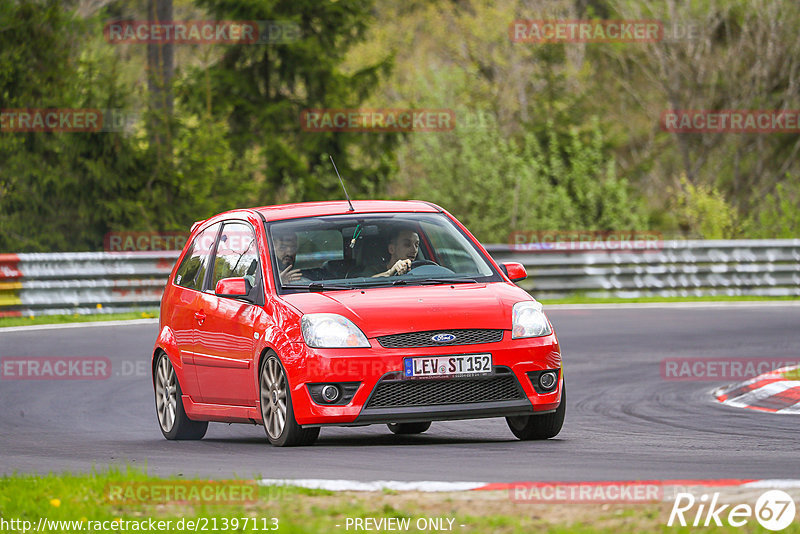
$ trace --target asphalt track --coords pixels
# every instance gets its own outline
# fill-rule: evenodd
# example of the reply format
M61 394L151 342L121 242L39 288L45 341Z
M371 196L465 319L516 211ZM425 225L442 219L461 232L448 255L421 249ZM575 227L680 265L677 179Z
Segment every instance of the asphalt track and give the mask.
M797 416L762 413L722 406L712 400L709 391L730 381L707 382L663 380L659 366L662 358L759 357L794 359L800 357L800 306L677 308L656 308L581 310L559 309L547 311L561 340L569 398L565 427L557 438L543 442L520 442L513 437L502 418L435 423L426 434L410 437L393 436L384 425L353 428L325 428L313 447L279 449L267 445L262 426L211 424L205 439L197 442L169 442L158 431L150 378L146 371L148 359L158 326L151 324L0 332L0 357L103 356L112 359L112 376L105 380L1 380L0 388L0 472L85 472L95 468L132 465L155 475L234 477L354 479L363 480L517 481L750 478L800 478Z

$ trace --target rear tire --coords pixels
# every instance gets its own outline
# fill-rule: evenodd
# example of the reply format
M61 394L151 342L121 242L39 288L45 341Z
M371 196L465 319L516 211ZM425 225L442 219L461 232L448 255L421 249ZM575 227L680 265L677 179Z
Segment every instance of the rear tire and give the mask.
M398 435L420 434L428 430L431 426L431 422L416 422L414 423L388 423L387 425L390 431Z
M285 370L277 356L271 354L262 363L259 377L262 418L269 443L275 446L300 446L314 444L319 434L321 428L302 428L296 421L294 416L289 385Z
M564 382L561 398L561 402L555 412L543 415L519 416L509 417L505 418L512 433L520 440L540 440L552 438L558 435L563 425L566 409L566 389Z
M203 438L207 430L208 421L193 421L187 417L182 401L182 391L173 366L165 353L161 353L157 362L154 375L156 410L160 428L165 438L169 440L198 440Z

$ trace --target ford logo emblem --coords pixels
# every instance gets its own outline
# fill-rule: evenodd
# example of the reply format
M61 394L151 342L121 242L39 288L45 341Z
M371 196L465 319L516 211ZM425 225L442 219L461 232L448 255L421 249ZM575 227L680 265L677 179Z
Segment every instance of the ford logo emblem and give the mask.
M442 333L441 334L437 334L431 337L431 340L438 343L444 343L452 341L457 338L454 334Z

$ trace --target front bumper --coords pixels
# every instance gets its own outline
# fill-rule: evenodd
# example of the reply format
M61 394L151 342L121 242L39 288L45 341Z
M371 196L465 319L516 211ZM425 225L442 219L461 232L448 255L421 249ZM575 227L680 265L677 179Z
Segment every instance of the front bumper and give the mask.
M504 331L503 340L493 343L436 347L388 349L380 346L374 339L370 339L371 347L355 349L312 349L301 343L292 344L293 352L285 362L292 393L293 408L297 422L304 426L336 425L341 426L396 422L409 422L515 416L552 412L560 404L563 379L559 376L558 386L550 393L537 394L526 372L561 368L561 356L555 334L538 338L511 340L510 331ZM494 375L486 377L441 379L402 379L404 359L410 357L491 353ZM331 382L360 382L357 392L347 405L321 405L312 399L305 384ZM375 402L376 387L379 383L383 385L389 383L395 386L392 398ZM435 396L424 396L418 392L439 381L443 388L433 388ZM501 393L487 381L505 379ZM464 397L471 392L475 392L473 397ZM410 401L404 403L406 393Z

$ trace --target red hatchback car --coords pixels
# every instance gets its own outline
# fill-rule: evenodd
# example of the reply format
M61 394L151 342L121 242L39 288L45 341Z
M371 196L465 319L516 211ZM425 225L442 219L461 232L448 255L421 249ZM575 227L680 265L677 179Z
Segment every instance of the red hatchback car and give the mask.
M416 201L339 201L296 204L230 211L195 224L190 237L169 278L161 303L160 328L152 356L156 409L160 427L166 439L201 439L210 421L264 424L268 440L276 446L312 444L324 425L353 426L384 423L396 434L422 433L435 421L504 416L513 434L522 440L550 438L558 434L563 424L566 402L560 350L556 335L540 304L513 282L526 278L525 269L518 263L496 264L477 240L452 215L434 204Z

